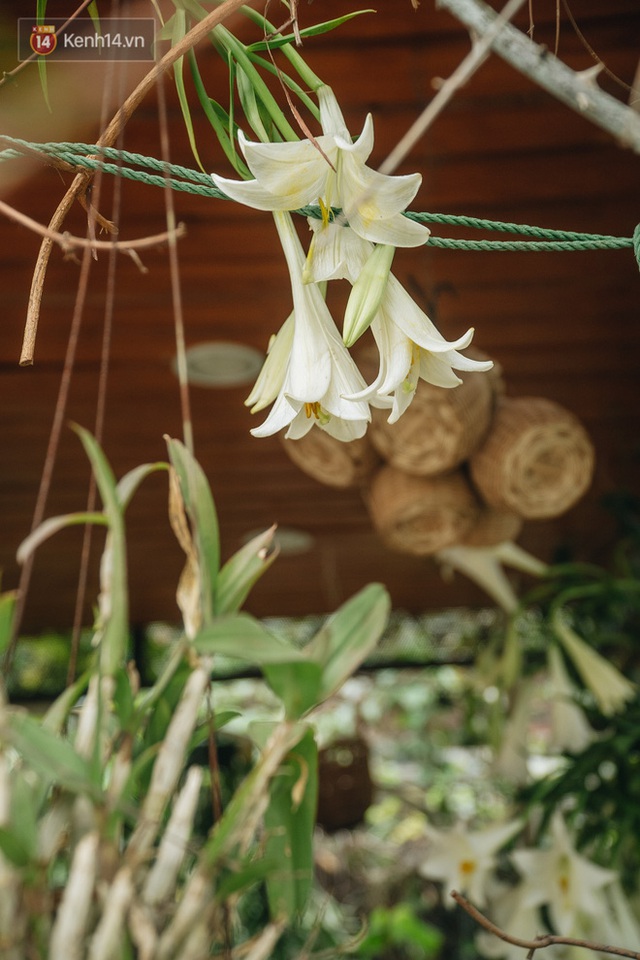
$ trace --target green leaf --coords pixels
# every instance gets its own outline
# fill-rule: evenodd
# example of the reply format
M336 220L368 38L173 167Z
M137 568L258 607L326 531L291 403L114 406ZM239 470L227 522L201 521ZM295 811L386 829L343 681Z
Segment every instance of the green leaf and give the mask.
M100 617L97 624L97 636L100 653L100 669L105 675L112 676L125 660L129 639L129 622L126 544L123 510L119 500L115 478L108 462L96 440L89 432L80 427L74 426L88 455L102 500L109 527L100 567L100 596L99 601Z
M218 615L236 612L242 605L256 581L269 569L279 552L277 546L273 549L275 530L275 526L254 538L237 551L223 566L218 577L216 611Z
M143 464L133 469L123 476L117 484L116 489L116 495L120 506L122 510L126 509L132 497L143 480L152 473L169 469L169 465L165 462L159 461L159 462Z
M273 691L283 702L287 719L299 719L322 700L323 671L321 665L311 660L299 660L291 662L264 664L263 671L268 682Z
M243 891L258 882L266 880L271 872L277 870L279 865L277 860L262 859L243 863L240 867L229 872L216 886L216 899L221 902L233 895Z
M314 36L326 33L338 27L344 23L360 15L367 13L375 13L375 9L365 9L350 13L334 19L299 30L300 37L305 38ZM261 51L277 49L293 42L297 39L292 32L291 34L275 36L267 41L259 41L247 46L247 51Z
M95 797L100 796L100 791L92 777L89 765L86 760L75 751L70 743L60 738L24 711L9 711L2 726L2 735L13 747L38 776L75 793L85 793Z
M212 127L225 154L236 171L244 180L251 177L250 171L237 152L234 141L229 131L235 129L234 125L229 123L229 114L217 102L208 96L198 68L195 52L192 48L188 54L192 78L201 107L205 115Z
M0 827L0 852L13 864L18 867L24 867L28 865L31 859L28 849L26 849L21 839L17 837L12 828Z
M174 79L185 126L193 155L200 169L205 173L197 148L193 123L190 110L189 99L185 88L183 72L184 62L184 55L173 64ZM173 19L172 42L174 46L184 37L187 31L186 11L177 9Z
M19 563L23 564L30 555L45 541L54 534L67 527L91 523L98 525L108 525L108 521L104 513L90 512L78 512L49 518L41 523L19 546L16 557Z
M336 691L374 650L386 626L390 609L390 598L384 587L378 584L370 584L339 608L305 648L305 654L321 664L323 672L322 699L326 698Z
M283 663L298 659L304 659L304 655L268 631L259 621L247 614L241 613L219 618L201 629L194 639L194 646L199 653L209 656L218 654L251 662L260 666L269 663Z
M165 437L171 462L177 474L181 492L187 514L191 522L194 539L200 566L201 609L204 625L212 620L215 607L216 587L220 563L219 531L217 515L214 502L208 482L202 468L180 441Z
M121 730L130 729L131 721L134 715L134 698L131 686L130 676L125 666L123 666L115 672L115 687L113 695L113 705L115 714L118 719Z
M272 919L284 916L291 920L303 911L309 895L313 878L313 832L316 814L318 783L318 753L313 731L309 729L297 744L290 750L270 785L269 802L265 815L266 846L265 857L278 863L267 878L267 891Z
M46 58L40 55L37 59L38 70L41 87L46 106L49 112L52 113L52 109L50 103L48 90L47 69ZM36 5L36 19L37 23L41 24L45 22L47 0L37 0Z
M40 784L36 785L28 780L23 771L15 770L11 782L10 823L12 836L25 858L25 863L34 860L37 854L38 838L38 808L40 797Z
M69 714L88 685L90 673L88 672L79 677L74 683L67 687L56 699L47 710L42 720L42 726L52 732L57 734L61 732Z
M0 655L4 652L8 646L11 636L13 620L13 614L18 592L12 591L0 595Z

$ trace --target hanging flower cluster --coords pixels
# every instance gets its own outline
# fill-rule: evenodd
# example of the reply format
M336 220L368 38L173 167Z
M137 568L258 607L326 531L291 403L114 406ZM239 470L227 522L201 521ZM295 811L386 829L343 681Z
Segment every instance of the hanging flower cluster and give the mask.
M373 122L369 114L359 138L353 143L332 89L324 84L317 89L322 134L313 140L256 143L239 134L240 145L253 180L237 181L213 175L214 182L229 198L257 209L272 211L292 282L293 311L274 338L259 378L246 403L256 412L274 404L264 423L250 432L257 436L269 436L288 426L286 437L298 439L315 425L342 441L363 437L370 419L370 405L390 409L389 422L397 420L410 404L419 378L443 387L453 387L461 382L453 370L489 370L491 361L472 361L457 351L470 345L473 329L453 343L446 340L390 271L395 248L420 246L428 240L429 229L402 215L420 187L421 175L385 176L365 165L373 148ZM365 383L348 349L370 326L380 355L379 372L371 385ZM325 281L346 278L353 286L340 336L324 298ZM307 256L304 252L289 212L312 204L320 207L322 219L308 219L313 235Z

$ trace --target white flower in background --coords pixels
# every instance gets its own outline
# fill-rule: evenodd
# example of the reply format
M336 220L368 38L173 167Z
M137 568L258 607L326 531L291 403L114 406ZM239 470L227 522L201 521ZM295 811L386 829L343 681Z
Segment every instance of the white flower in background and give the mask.
M595 732L588 722L583 711L575 700L576 689L570 679L558 647L553 643L548 649L548 658L551 706L551 736L549 747L552 751L579 753L595 738Z
M617 879L616 872L598 866L578 853L572 844L564 821L560 813L556 812L551 821L551 846L547 849L517 850L511 854L512 859L523 878L520 890L523 906L530 907L546 906L555 933L565 936L581 936L587 918L590 923L606 914L609 908L602 890Z
M419 874L430 879L442 881L444 886L444 904L451 908L455 902L449 895L454 890L464 894L476 905L483 905L486 901L488 880L494 866L497 852L521 829L521 822L511 821L476 831L468 831L459 825L449 830L438 830L428 825L425 830L431 842L426 860L419 868Z
M562 611L557 611L552 620L552 627L567 654L573 662L585 685L592 693L602 713L608 717L623 709L626 703L637 695L637 687L627 679L608 661L576 634L563 617Z
M370 416L368 403L345 400L345 395L361 389L365 382L338 334L318 284L303 284L304 254L289 213L274 212L274 218L290 273L294 306L293 313L272 343L267 360L249 399L260 410L275 396L275 403L265 422L250 432L257 437L269 436L288 426L287 438L297 439L304 435L316 424L341 441L364 436Z
M414 197L421 183L421 175L386 176L365 166L373 148L373 120L369 114L359 138L353 144L333 91L326 85L317 89L323 133L314 142L308 139L292 142L264 143L248 141L240 131L239 142L248 166L255 179L251 181L238 181L212 175L215 185L232 199L256 209L275 211L292 211L310 204L319 204L327 212L333 207L341 208L343 216L357 235L374 242L406 247L423 245L429 237L429 229L404 217L402 213Z

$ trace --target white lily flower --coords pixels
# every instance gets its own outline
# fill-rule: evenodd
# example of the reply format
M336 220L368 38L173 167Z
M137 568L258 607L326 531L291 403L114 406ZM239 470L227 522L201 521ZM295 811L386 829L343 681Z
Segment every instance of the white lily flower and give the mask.
M550 749L561 752L568 750L576 754L585 749L595 738L595 732L588 722L583 711L575 700L576 690L565 667L561 653L556 645L552 644L548 649L547 657L549 670L551 705L551 736Z
M292 211L310 204L320 204L325 211L338 206L356 234L373 242L405 247L419 246L426 242L430 231L424 226L406 218L402 213L414 197L421 183L421 175L385 176L365 165L373 147L373 120L369 114L359 138L353 144L333 91L326 85L318 89L322 134L313 141L308 139L294 142L262 143L249 141L240 131L239 142L248 166L255 179L251 181L236 181L211 174L217 187L232 199L256 209L275 211Z
M379 372L373 383L362 392L348 397L354 400L365 400L376 406L392 406L389 423L396 422L412 401L419 378L441 387L453 388L461 382L452 370L485 371L493 367L492 361L474 361L457 352L470 344L474 331L472 327L456 341L446 341L429 318L419 307L393 274L388 275L378 312L370 325L380 356ZM305 267L304 278L306 282L318 282L331 279L347 279L354 284L374 250L373 245L337 222L326 222L309 219L309 225L314 235Z
M488 878L495 864L496 854L521 828L521 822L511 821L476 831L467 831L460 825L448 830L438 830L427 824L426 831L431 843L426 861L418 869L422 876L444 882L445 906L452 907L455 901L448 896L453 889L466 895L474 904L481 905L485 904Z
M572 844L564 821L560 813L556 812L551 821L551 837L552 845L549 849L519 850L512 853L512 859L523 877L521 892L523 907L547 906L550 919L556 933L565 936L579 935L584 921L581 917L588 917L590 921L606 913L609 908L602 889L617 879L616 872L598 866L578 853Z
M250 432L257 437L269 436L288 426L287 438L296 439L306 434L314 423L339 440L357 439L365 434L370 417L368 404L345 399L345 395L361 389L365 382L336 329L320 288L315 284L305 285L302 280L304 254L289 213L274 212L274 218L290 273L294 306L293 314L272 344L267 363L276 348L276 354L261 383L257 383L249 398L262 408L277 389L274 406L263 424Z
M623 676L620 671L581 638L569 625L563 617L562 612L558 611L553 617L552 626L566 653L572 660L586 687L590 690L597 702L600 710L605 716L609 716L623 709L626 703L637 695L637 686Z

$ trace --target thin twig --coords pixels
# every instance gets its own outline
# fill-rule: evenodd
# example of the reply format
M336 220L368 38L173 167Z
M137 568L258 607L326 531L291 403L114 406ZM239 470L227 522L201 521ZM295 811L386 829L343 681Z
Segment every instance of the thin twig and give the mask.
M227 0L192 28L179 43L173 46L145 76L115 114L98 141L98 146L112 146L121 131L137 107L154 85L173 64L204 38L212 29L245 4L246 0ZM53 241L47 236L41 246L33 275L20 360L20 365L32 365L34 356L36 336L45 279ZM76 198L84 191L93 173L84 171L75 177L52 217L48 227L58 232Z
M521 6L524 0L509 0L501 13L495 15L496 19L488 30L478 39L474 41L470 52L459 65L451 76L445 80L435 96L378 169L383 174L391 174L409 153L443 109L457 90L466 83L482 64L488 55L494 40Z
M154 247L185 235L187 229L183 223L178 224L174 230L170 230L154 235L129 241L102 241L74 236L66 232L62 233L41 224L0 200L0 212L12 220L31 230L37 234L59 245L66 254L75 247L109 251L115 250L125 252L147 248Z
M533 951L554 945L568 945L591 950L597 953L607 953L619 956L640 960L640 953L625 948L602 944L587 940L548 934L538 936L533 939L526 939L513 936L508 934L491 921L466 899L463 895L456 891L452 891L451 896L476 922L489 932L506 942L529 951Z

